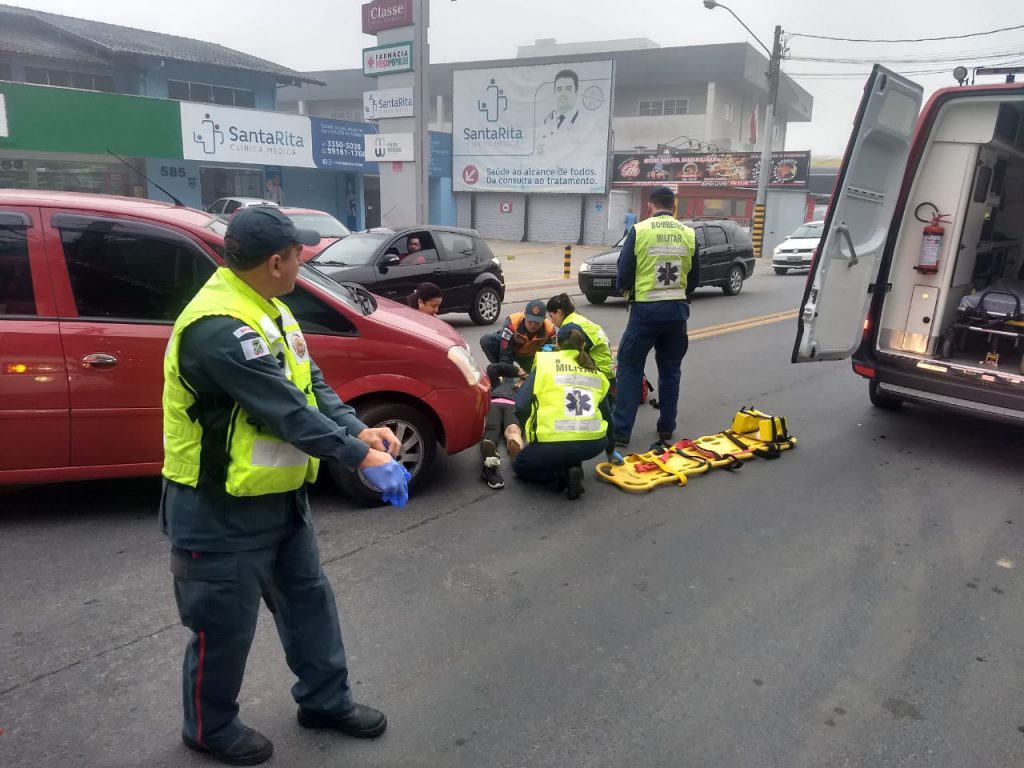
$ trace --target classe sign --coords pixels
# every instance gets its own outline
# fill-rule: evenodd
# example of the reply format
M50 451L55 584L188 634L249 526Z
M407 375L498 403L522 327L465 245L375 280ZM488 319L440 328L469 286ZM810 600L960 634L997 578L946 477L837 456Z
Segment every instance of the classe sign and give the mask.
M362 6L362 30L364 34L375 34L380 31L395 28L412 25L413 21L411 6L411 0L375 0Z

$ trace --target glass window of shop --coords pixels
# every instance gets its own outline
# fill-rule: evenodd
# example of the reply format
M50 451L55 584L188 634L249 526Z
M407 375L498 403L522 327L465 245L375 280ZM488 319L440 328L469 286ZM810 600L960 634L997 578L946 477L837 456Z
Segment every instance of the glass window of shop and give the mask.
M121 163L87 159L79 160L62 158L58 159L37 159L29 157L3 156L0 160L0 188L36 189L109 194L134 197L146 197L146 183L141 173L136 173ZM144 167L144 160L137 158L127 158L132 167L141 172Z
M229 197L265 197L263 169L245 169L214 167L200 167L200 179L203 208L207 207L220 198Z
M746 198L729 198L719 199L705 198L703 201L703 210L701 215L708 217L718 217L727 218L742 217L746 216L748 202Z

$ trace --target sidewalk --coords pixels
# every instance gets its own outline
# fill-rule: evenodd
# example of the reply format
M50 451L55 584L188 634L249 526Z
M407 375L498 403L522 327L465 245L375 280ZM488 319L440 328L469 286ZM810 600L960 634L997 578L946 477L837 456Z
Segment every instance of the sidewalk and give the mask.
M546 298L560 289L570 294L579 294L577 275L578 268L584 259L611 250L613 246L592 246L572 245L571 271L568 279L563 278L564 245L547 243L488 240L488 244L501 262L506 284L506 295L512 295L513 300L525 300L542 295Z
M488 244L501 262L506 284L506 294L513 301L524 301L534 298L545 298L562 290L571 295L580 295L577 274L580 263L589 257L612 250L615 246L596 246L572 245L572 252L570 278L563 278L564 245L547 243L488 240ZM754 276L773 273L770 255L755 262Z

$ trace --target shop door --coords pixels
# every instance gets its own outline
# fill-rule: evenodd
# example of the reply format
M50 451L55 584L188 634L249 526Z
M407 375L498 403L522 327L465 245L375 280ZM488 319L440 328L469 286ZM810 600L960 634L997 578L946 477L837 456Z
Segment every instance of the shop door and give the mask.
M381 226L381 207L380 184L379 177L364 177L363 181L364 185L365 227L369 229Z

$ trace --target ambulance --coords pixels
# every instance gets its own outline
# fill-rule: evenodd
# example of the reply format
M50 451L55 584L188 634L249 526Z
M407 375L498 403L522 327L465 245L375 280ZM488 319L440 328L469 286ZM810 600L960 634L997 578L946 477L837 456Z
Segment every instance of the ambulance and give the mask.
M812 362L852 358L853 370L867 380L871 403L887 410L912 402L1009 422L1024 423L1024 256L1024 84L1014 83L1012 70L1004 83L953 87L935 92L922 111L923 87L877 64L867 82L803 296L792 362Z

